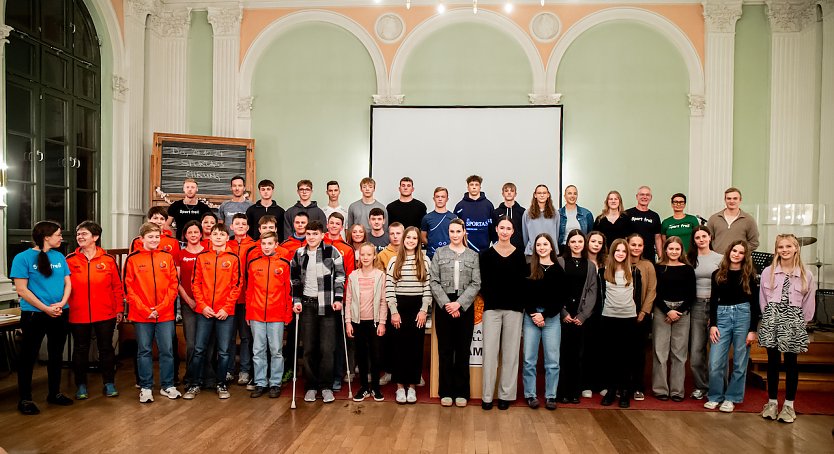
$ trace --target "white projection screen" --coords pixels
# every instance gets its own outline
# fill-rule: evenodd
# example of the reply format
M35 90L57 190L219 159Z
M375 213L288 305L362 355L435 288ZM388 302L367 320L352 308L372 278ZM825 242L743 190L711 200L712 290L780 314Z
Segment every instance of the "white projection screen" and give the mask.
M466 177L476 173L484 179L482 190L494 205L502 201L501 188L505 182L514 182L518 188L517 201L527 209L536 185L545 184L550 188L556 207L561 193L562 133L562 106L459 107L371 106L371 146L370 173L376 182L376 199L389 202L398 198L399 180L404 176L412 177L415 185L415 197L424 202L430 211L433 207L432 196L434 188L440 186L447 187L450 192L448 209L452 210L466 190Z

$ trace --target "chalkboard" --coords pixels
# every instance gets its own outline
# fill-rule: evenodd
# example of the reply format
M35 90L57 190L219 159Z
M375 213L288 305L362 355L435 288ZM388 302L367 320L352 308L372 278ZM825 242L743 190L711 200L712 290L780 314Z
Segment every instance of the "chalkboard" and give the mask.
M154 150L151 160L151 205L170 203L183 197L182 191L183 179L192 178L197 181L199 190L198 198L203 198L213 206L230 198L230 179L237 175L245 176L247 192L252 195L254 174L254 139L247 139L154 133Z

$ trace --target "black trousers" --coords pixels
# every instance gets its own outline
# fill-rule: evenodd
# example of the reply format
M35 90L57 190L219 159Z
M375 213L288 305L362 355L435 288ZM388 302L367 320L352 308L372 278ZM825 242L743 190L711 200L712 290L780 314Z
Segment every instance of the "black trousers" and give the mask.
M403 385L415 385L419 383L422 371L424 344L425 328L417 328L415 319L422 305L422 296L418 295L412 296L396 295L398 312L401 318L401 327L393 330L392 340L393 348L392 382Z
M634 391L632 387L634 382L633 377L635 352L638 344L642 346L638 339L638 325L635 317L629 318L617 318L602 316L601 327L604 334L604 343L606 352L607 388L609 393L620 391L622 396L627 396Z
M576 398L580 397L581 391L580 387L581 367L581 360L583 355L584 345L584 325L580 326L570 323L563 323L561 329L560 364L559 383L557 395L562 398Z
M474 324L474 308L470 307L467 311L461 313L460 317L454 318L446 312L445 308L435 307L435 324L438 343L439 375L439 396L444 397L460 398L470 399L470 373L469 364L471 349L472 335ZM458 298L454 295L449 295L454 301Z
M580 388L587 389L597 392L604 388L604 376L601 367L602 363L603 333L600 326L601 322L601 315L596 312L583 323L583 349L582 356L580 360Z
M381 367L382 349L384 337L377 336L377 328L372 320L363 320L358 323L352 322L354 333L354 341L356 352L356 359L359 369L359 380L362 387L366 389L378 390ZM368 376L369 371L372 376L369 383Z
M69 310L64 310L61 316L54 318L40 311L21 311L20 327L22 334L20 365L18 373L18 387L20 400L32 400L32 378L33 370L44 336L47 336L48 361L47 365L48 377L48 395L53 396L60 392L61 372L64 347L68 332L68 324Z
M782 353L777 349L768 347L767 352L768 357L767 370L767 381L768 395L769 399L777 399L780 378L781 358L782 354L784 354L784 361L786 376L786 381L785 385L786 391L785 398L792 401L795 400L796 393L798 385L798 372L797 353Z
M645 392L646 347L649 343L649 335L652 329L652 316L647 314L641 322L637 322L634 318L635 326L635 339L636 345L632 355L633 361L631 392L637 391Z
M329 305L325 306L325 315L318 315L318 300L303 298L302 302L303 308L300 319L301 324L300 328L304 349L303 357L304 361L305 390L318 390L331 389L333 384L333 369L334 361L336 320L341 318L340 314L333 311Z
M87 371L89 367L89 353L92 333L95 333L96 343L98 348L99 366L104 384L114 383L115 371L115 351L112 342L116 324L116 318L90 323L71 323L70 328L74 342L73 355L72 359L76 385L87 385Z

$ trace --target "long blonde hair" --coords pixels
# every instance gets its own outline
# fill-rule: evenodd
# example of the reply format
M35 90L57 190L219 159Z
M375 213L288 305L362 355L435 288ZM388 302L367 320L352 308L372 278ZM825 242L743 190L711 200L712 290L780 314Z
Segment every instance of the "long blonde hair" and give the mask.
M667 249L670 244L674 243L679 245L681 249L681 254L678 261L685 265L690 265L685 250L682 240L676 236L669 236L663 244L663 248L660 254L661 260L657 263L660 265L664 265L668 264L669 260L667 253Z
M618 214L621 215L624 211L623 205L622 198L621 194L615 190L611 190L613 191L609 191L605 198L604 203L603 209L600 215L596 219L598 220L604 217L609 213L610 209L608 205L608 199L612 194L617 196L619 201L618 208Z
M776 236L773 260L771 266L771 287L773 287L775 283L775 275L774 271L781 260L778 253L778 246L780 241L785 240L791 241L795 247L796 251L793 258L793 269L799 268L802 282L802 288L801 290L803 294L808 291L807 272L801 258L799 240L792 234L780 234Z
M631 270L628 246L624 239L619 238L613 241L606 259L604 278L608 283L616 283L615 276L617 264L614 253L619 245L621 245L625 248L626 257L621 266L622 267L627 285L632 285L632 272Z
M418 240L418 244L414 251L416 272L417 279L421 282L425 282L428 278L424 256L419 244L420 230L416 227L412 226L405 229L403 236L403 244L398 250L392 271L392 277L398 281L402 278L402 268L407 256L406 248L404 244L404 240L410 232L414 232L417 236Z

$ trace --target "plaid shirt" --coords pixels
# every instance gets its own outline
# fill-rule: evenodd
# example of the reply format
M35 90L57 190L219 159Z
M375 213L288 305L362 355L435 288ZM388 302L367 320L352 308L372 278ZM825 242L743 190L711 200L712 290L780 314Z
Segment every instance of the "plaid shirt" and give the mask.
M322 243L317 249L316 258L318 270L317 276L318 286L318 315L324 315L326 307L335 302L342 302L344 293L345 274L342 256L339 251L330 245ZM293 304L301 304L309 257L307 246L298 249L291 260L291 280L293 300Z

